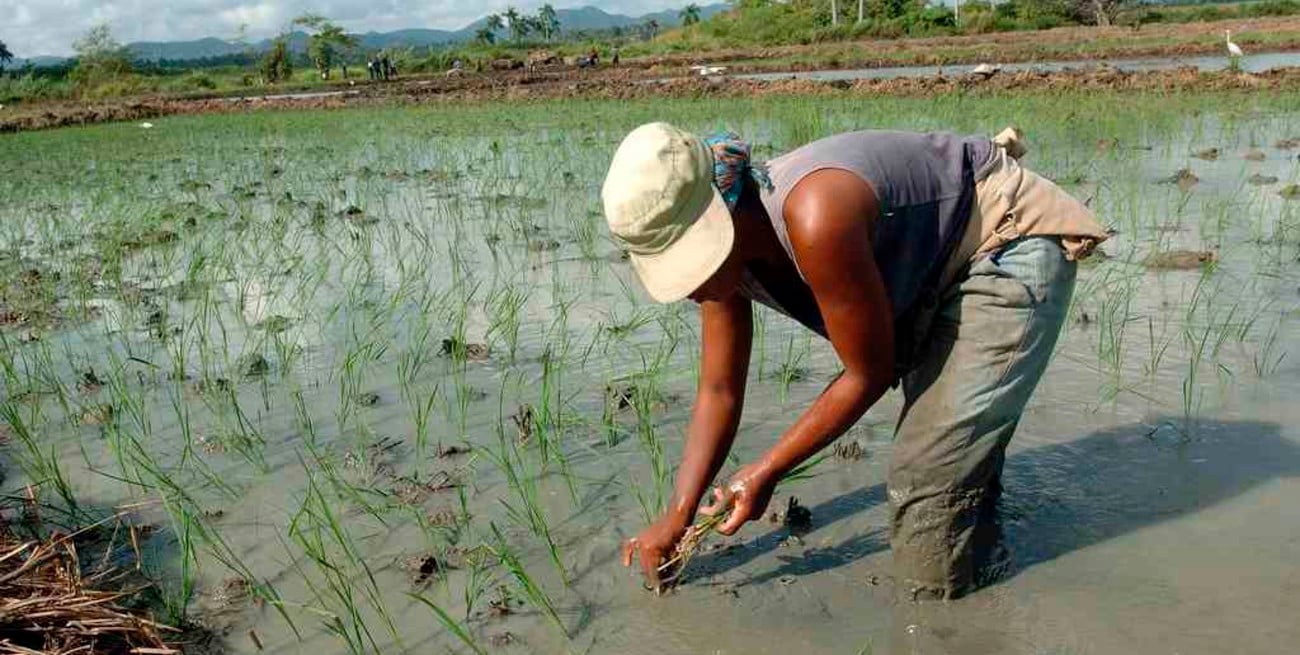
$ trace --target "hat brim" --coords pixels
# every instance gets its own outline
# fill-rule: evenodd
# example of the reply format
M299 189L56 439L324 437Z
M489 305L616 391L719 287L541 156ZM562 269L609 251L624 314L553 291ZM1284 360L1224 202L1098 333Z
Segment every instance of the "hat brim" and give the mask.
M683 234L677 241L664 250L653 255L630 254L631 263L649 294L656 302L671 303L685 298L705 283L722 265L730 254L734 241L734 227L730 211L718 190L712 187L712 196L704 212Z

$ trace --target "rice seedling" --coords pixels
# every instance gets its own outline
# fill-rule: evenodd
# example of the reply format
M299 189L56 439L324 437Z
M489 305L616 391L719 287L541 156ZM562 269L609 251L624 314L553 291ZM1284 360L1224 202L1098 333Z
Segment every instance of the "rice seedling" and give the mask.
M44 497L36 520L97 521L100 507L149 502L160 528L143 548L143 571L159 577L158 616L194 618L215 576L231 575L255 602L237 613L272 648L375 653L404 645L475 652L489 651L493 604L527 601L559 634L597 644L629 605L610 582L599 545L616 542L623 525L654 519L666 504L688 408L677 400L699 382L698 315L691 303L656 306L641 291L631 267L605 238L595 198L609 153L626 130L645 120L669 120L701 132L725 126L753 139L762 158L839 129L871 127L996 132L1009 120L1023 126L1035 145L1031 165L1085 198L1118 234L1103 246L1111 258L1081 266L1069 327L1047 382L1062 401L1033 406L1036 420L1060 427L1061 439L1111 427L1117 416L1168 412L1193 422L1224 413L1259 411L1253 397L1288 391L1288 350L1296 346L1295 204L1276 193L1288 172L1281 157L1241 165L1231 154L1296 133L1293 96L1242 99L1257 111L1231 111L1198 94L1143 103L1121 94L1018 97L864 98L832 94L822 97L415 106L170 118L146 136L111 125L0 137L0 362L0 443L15 465L0 492ZM750 457L788 426L794 402L816 391L833 352L787 320L758 308L745 421L731 463ZM463 560L426 590L394 583L387 563L412 551ZM1176 251L1216 253L1212 265L1154 272L1144 266L1151 255ZM546 590L552 586L610 614L565 620ZM1062 408L1110 406L1085 428ZM523 621L508 624L534 650L547 650ZM762 575L773 562L757 557L736 575ZM849 483L830 474L818 493L842 493ZM1280 180L1271 187L1246 181L1255 169ZM1188 157L1211 146L1223 153L1214 163ZM691 533L698 544L711 526L701 523ZM1181 168L1197 178L1167 182Z

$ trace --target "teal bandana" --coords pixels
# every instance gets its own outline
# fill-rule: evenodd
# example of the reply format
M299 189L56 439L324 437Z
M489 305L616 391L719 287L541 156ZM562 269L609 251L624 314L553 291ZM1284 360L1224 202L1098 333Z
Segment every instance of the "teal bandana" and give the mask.
M769 190L773 188L765 168L762 164L754 165L751 160L751 147L736 134L728 132L721 132L706 137L702 140L713 152L715 184L729 209L734 211L739 201L743 188L743 181L747 178L752 179L762 190Z

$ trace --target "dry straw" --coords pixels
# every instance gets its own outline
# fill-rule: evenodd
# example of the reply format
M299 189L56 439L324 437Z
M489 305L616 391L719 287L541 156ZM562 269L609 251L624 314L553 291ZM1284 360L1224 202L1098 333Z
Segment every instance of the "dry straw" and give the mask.
M122 587L122 573L107 569L84 577L74 538L86 534L86 529L70 535L56 535L43 540L20 540L0 525L0 655L61 655L74 653L162 655L182 652L168 646L162 634L178 632L173 628L154 622L125 607L119 602L137 593L139 589L103 590L112 587Z

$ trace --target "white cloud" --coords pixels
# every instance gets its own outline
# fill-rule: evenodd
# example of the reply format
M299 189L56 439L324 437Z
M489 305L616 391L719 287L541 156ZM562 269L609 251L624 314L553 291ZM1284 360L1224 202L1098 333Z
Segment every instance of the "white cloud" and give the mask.
M190 40L204 37L233 38L242 23L248 26L248 37L258 39L276 34L294 17L310 11L330 17L350 31L361 32L413 28L458 29L488 13L502 11L511 5L530 12L543 4L543 0L149 0L0 0L0 38L17 57L71 54L73 41L94 25L107 22L120 42ZM690 0L552 0L557 8L596 6L608 12L636 15L684 5Z

